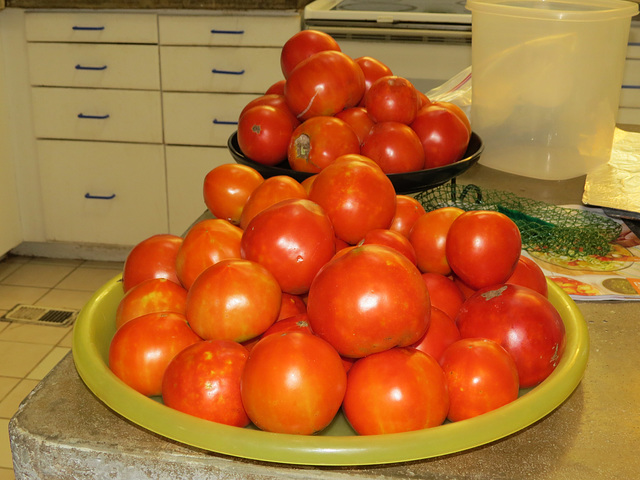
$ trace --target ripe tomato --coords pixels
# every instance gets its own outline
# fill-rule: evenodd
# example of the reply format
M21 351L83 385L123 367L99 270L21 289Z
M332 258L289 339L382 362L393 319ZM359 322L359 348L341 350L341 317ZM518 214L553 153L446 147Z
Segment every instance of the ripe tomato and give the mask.
M278 175L273 177L268 178L251 193L243 209L240 220L240 227L244 230L253 217L267 208L285 199L296 198L300 199L307 198L307 193L303 186L296 180L290 176L282 175Z
M546 297L548 296L548 288L546 278L542 270L535 261L526 256L521 255L518 260L516 267L513 273L504 283L520 285L531 288Z
M242 372L248 356L248 350L238 343L224 340L213 340L211 341L201 341L186 348L176 355L169 364L164 375L162 387L163 402L166 406L203 419L232 426L244 427L250 423L243 406L240 393L240 381Z
M390 227L391 230L397 231L407 237L408 237L412 227L417 219L422 216L425 212L424 208L420 202L413 197L401 194L396 196L396 211Z
M417 265L422 272L427 272L438 273L442 275L447 275L451 273L451 269L447 258L446 251L447 235L452 224L464 211L456 207L444 207L427 212L415 221L408 237L416 252L417 260Z
M417 135L408 125L393 121L385 121L374 124L362 145L360 153L373 160L380 166L384 173L402 173L420 170L424 167L424 151Z
M375 123L368 114L366 109L363 107L352 107L343 110L335 114L335 117L341 119L352 127L358 138L360 146L368 135Z
M501 344L512 355L517 367L521 388L534 386L546 378L556 367L563 353L565 345L565 328L559 313L545 297L531 289L517 285L504 284L481 289L464 303L459 312L456 321L462 337L481 337L493 340Z
M182 237L169 234L158 234L147 238L134 246L127 256L124 263L122 279L123 288L125 293L135 286L143 281L153 278L165 278L174 282L180 284L176 270L176 261L177 253L183 241Z
M417 269L404 255L389 247L378 245L361 245L335 257L322 268L311 284L307 305L307 312L313 332L328 341L342 355L348 357L361 357L397 346L411 345L421 338L429 326L430 304L427 288Z
M372 57L365 56L354 59L361 69L365 78L365 93L358 106L364 106L364 104L366 93L374 82L380 78L385 76L389 76L393 75L392 70L386 65L380 61Z
M361 243L362 245L369 244L385 245L398 251L406 257L416 266L416 256L415 251L408 239L398 232L388 229L373 229L366 233Z
M282 108L278 108L268 105L257 105L245 111L238 121L237 138L239 146L245 156L252 160L265 165L275 165L285 160L287 156L287 149L291 135L296 125L294 120L289 112Z
M311 175L303 180L301 183L308 197L309 192L311 188L311 184L315 181L315 175Z
M306 120L293 131L288 148L288 162L293 170L306 172L317 173L332 162L338 157L345 154L360 153L360 143L357 135L350 125L338 118L330 116L316 116Z
M124 324L115 334L111 341L109 348L109 367L114 374L130 387L142 394L148 396L160 395L162 390L162 379L167 366L176 354L185 348L201 340L189 327L184 315L172 312L155 312L136 318Z
M427 96L427 95L422 92L418 90L418 96L420 101L419 105L419 109L423 107L432 103L428 97Z
M457 105L449 102L441 101L432 102L433 105L437 105L446 108L450 110L460 118L466 126L470 134L472 130L471 126L470 121L465 112Z
M277 321L266 330L261 336L261 338L276 333L290 332L294 331L311 334L313 333L308 320L308 315L305 313L300 313Z
M344 109L356 106L364 94L364 76L359 66L348 56L338 51L330 50L325 50L312 55L298 64L287 78L284 93L288 106L301 121L319 115L331 116Z
M373 83L366 93L364 100L364 105L372 119L378 123L387 121L403 123L409 125L414 121L421 101L415 88L411 82L405 78L392 75L379 78Z
M257 97L246 104L241 111L239 118L241 118L249 109L255 107L253 106L266 105L279 109L281 109L289 114L294 128L299 125L300 121L295 116L289 109L283 94L264 94L264 95Z
M267 268L277 280L283 292L296 295L306 293L313 279L322 266L335 255L334 233L330 219L319 205L307 199L288 199L271 206L254 217L245 229L241 242L242 257L260 264Z
M328 50L341 51L337 42L329 35L323 32L314 30L303 30L291 36L282 47L280 61L282 71L285 79L289 76L292 70L302 61L312 55L321 51Z
M341 358L329 344L317 336L298 332L287 332L282 334L269 335L260 340L252 349L241 379L241 393L244 406L250 418L256 426L263 430L279 433L310 434L321 431L331 422L341 405L346 388L346 374Z
M241 257L240 243L243 231L238 227L223 219L204 219L192 226L187 233L177 255L176 262L176 269L181 283L188 291L198 275L210 266L224 259Z
M483 338L466 338L458 341L449 346L443 353L440 361L447 380L450 400L448 419L454 422L474 417L490 411L509 403L517 398L519 392L518 373L514 361L509 353L496 342Z
M425 168L432 168L451 164L461 159L466 151L470 137L470 132L464 122L454 113L450 110L441 106L431 104L420 108L413 121L410 125L420 138L425 154Z
M513 273L521 253L521 239L519 230L515 223L504 214L494 211L468 211L458 216L451 225L447 234L445 247L447 260L453 272L469 287L476 289L505 282Z
M249 166L238 164L223 164L213 169L205 176L203 188L204 201L208 209L215 217L227 220L235 225L239 224L242 211L246 202L250 195L264 180L261 174Z
M278 316L281 303L281 290L274 276L264 267L258 263L242 259L230 259L220 261L200 274L190 289L187 297L186 316L192 329L203 339L220 339L241 342L258 336L273 324Z
M135 318L149 313L162 312L174 312L184 314L186 307L187 290L180 285L165 278L153 278L145 281L130 289L124 296L119 303L116 312L116 328L120 328L125 323Z
M302 299L299 295L294 295L287 293L283 292L281 299L281 305L277 321L300 314L306 313L306 305Z
M432 306L431 309L431 318L429 328L422 338L411 346L431 356L438 361L447 347L461 338L459 331L454 321L451 317L441 310Z
M346 417L351 425L358 434L365 435L397 433L433 427L442 424L446 418L449 405L448 392L443 370L434 358L418 350L411 348L393 348L357 360L349 371L343 409Z
M455 320L457 314L465 299L464 295L457 284L449 277L436 273L427 272L421 275L429 291L432 306L441 310L450 317Z
M396 194L392 183L375 162L361 155L353 154L340 157L317 174L309 192L309 199L319 204L327 213L333 224L336 236L350 244L357 244L370 229L389 227L395 213Z
M284 86L287 80L283 79L274 83L265 91L265 95L273 94L284 95Z

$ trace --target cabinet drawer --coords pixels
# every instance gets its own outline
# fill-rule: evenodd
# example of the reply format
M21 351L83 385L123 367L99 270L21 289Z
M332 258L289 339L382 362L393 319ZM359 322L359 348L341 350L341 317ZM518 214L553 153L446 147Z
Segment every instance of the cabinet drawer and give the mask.
M640 125L640 108L625 108L621 107L618 111L617 119L617 123L622 124L636 125Z
M629 107L640 108L640 87L623 87L621 91L620 102L619 107Z
M169 233L182 236L189 227L207 209L203 197L203 184L206 174L215 167L225 163L233 163L233 159L226 148L214 147L200 147L166 146L167 181L169 224Z
M284 78L280 69L280 49L270 48L203 47L160 47L160 53L163 90L168 91L242 92L251 93L264 93L273 83Z
M39 140L37 146L47 240L126 245L134 245L149 236L167 231L166 196L163 149L161 145L127 144L92 142L75 142L48 140ZM87 193L89 197L106 197L102 198L86 198Z
M213 45L236 46L268 46L281 47L293 35L301 29L301 20L300 15L294 14L283 16L265 15L261 16L243 15L229 15L222 13L218 15L197 16L187 15L160 15L158 19L160 43L164 45Z
M63 43L29 43L27 48L30 72L30 81L32 85L89 87L98 88L122 88L158 90L160 88L158 55L157 46L147 45L131 45Z
M32 91L34 127L36 137L47 138L124 141L156 143L162 143L162 120L160 91L86 89L44 87L34 87Z
M156 14L150 13L109 13L77 12L27 12L25 16L26 41L39 41L117 43L157 43L158 38Z
M257 96L253 95L237 94L175 93L163 93L164 112L165 144L226 146L228 138L237 128L237 122L239 114L246 104Z

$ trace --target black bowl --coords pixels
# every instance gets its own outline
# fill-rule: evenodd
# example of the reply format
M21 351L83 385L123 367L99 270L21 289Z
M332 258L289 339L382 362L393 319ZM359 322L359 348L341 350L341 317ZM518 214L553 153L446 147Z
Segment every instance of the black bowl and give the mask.
M404 173L387 174L398 194L406 194L415 193L433 188L442 185L468 170L473 165L478 161L485 145L476 133L472 133L468 147L463 158L457 162L445 166ZM313 173L296 171L291 169L286 160L275 166L263 165L248 158L242 153L237 140L237 131L229 137L227 144L231 154L237 163L249 166L261 173L265 178L281 175L286 175L292 177L300 182L313 175Z

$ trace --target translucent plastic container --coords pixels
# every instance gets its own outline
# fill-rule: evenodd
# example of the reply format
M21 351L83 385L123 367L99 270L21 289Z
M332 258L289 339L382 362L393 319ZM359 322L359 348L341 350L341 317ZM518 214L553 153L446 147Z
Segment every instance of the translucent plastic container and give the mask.
M502 171L539 179L564 180L585 174L609 160L619 103L631 17L638 13L638 5L632 2L617 0L467 0L466 6L472 13L472 66L473 80L471 113L472 127L484 141L486 147L479 163Z

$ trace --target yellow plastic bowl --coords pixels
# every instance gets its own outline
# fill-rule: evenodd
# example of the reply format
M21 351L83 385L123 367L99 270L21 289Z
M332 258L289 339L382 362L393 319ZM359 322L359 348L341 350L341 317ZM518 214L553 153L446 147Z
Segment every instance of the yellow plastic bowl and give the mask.
M548 281L549 299L558 310L566 326L566 350L557 368L545 381L529 391L523 391L517 400L496 410L471 419L423 430L396 434L365 436L356 435L340 412L332 424L319 435L307 436L269 433L251 428L238 428L203 420L166 407L157 399L145 397L123 383L107 368L109 344L115 330L115 312L123 293L121 279L119 275L99 289L81 312L75 324L73 342L73 357L80 376L91 391L114 411L138 425L167 438L205 450L255 460L290 464L335 466L383 464L417 460L454 453L492 442L516 432L544 417L560 405L579 384L587 364L589 345L588 331L582 315L573 301L552 282Z

